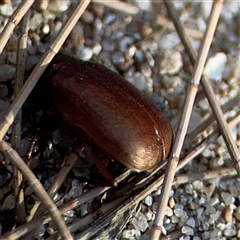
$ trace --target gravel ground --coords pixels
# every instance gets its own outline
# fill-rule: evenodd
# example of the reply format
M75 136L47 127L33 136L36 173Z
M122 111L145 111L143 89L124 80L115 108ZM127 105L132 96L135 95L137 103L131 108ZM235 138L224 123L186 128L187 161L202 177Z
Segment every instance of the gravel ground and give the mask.
M163 18L168 18L163 2L146 0L144 1L125 1L143 11L135 16L108 8L100 4L91 4L85 12L62 48L62 52L84 60L94 60L120 73L140 90L148 94L153 100L165 113L168 118L172 119L182 107L186 86L191 74L192 68L179 38L177 34L170 24L159 24L156 20L156 13ZM204 239L240 239L240 179L235 176L229 177L225 176L207 180L197 180L173 186L164 223L164 233L171 239L193 240ZM240 4L236 1L227 1L224 5L216 34L209 53L209 58L205 72L212 81L219 102L222 106L240 93ZM60 1L54 0L42 12L34 10L31 15L28 45L28 53L26 69L30 70L39 60L48 47L49 42L55 37L67 17L71 1ZM1 117L9 106L12 99L12 89L16 68L16 49L19 33L17 28L0 57L0 111ZM213 142L198 156L176 174L184 176L194 172L204 172L213 169L220 169L231 166L230 157L223 139L219 137L218 141ZM123 230L119 239L149 239L149 229L155 216L157 202L161 191L157 191L143 199L134 216ZM191 35L192 44L197 51L200 46L200 41L211 7L210 1L183 2L173 2L183 24L194 31ZM205 97L194 108L188 132L196 127L211 114L211 110ZM5 1L5 4L0 3L0 32L20 1ZM2 212L13 209L6 198L6 193L10 191L9 180L11 173L4 180L0 192L0 208ZM69 198L74 197L82 191L82 184L75 180L70 183L71 187L68 193ZM239 125L232 128L233 137L240 149L240 136ZM232 118L239 109L239 104L225 115ZM81 208L81 214L85 215L89 210L89 205L84 204ZM65 216L69 223L74 219L74 211ZM23 156L27 148L26 140L23 140ZM6 165L4 157L0 152L0 161ZM4 139L9 140L11 128ZM43 178L43 173L39 173L39 178ZM5 166L12 172L11 166ZM174 131L176 124L172 121ZM50 185L46 181L44 187Z

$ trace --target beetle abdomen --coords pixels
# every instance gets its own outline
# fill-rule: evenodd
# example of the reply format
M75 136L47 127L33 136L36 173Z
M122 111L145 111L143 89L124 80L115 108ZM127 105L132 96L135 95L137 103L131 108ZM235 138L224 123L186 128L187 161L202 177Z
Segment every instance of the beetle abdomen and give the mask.
M129 168L136 171L151 170L155 167L162 158L167 157L170 150L172 139L172 131L169 123L161 111L143 94L119 75L99 64L90 62L83 62L61 54L56 56L51 64L51 71L55 73L52 78L52 87L54 104L60 118L77 131L81 130L85 132L89 139L111 156L125 165Z

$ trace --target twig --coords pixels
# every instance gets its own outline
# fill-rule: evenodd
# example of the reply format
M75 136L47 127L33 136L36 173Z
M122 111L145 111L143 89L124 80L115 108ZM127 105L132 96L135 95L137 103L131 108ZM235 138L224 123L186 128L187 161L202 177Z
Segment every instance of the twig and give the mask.
M1 124L0 125L0 140L2 139L9 127L12 123L17 114L21 108L24 102L28 96L42 74L55 55L59 50L69 34L84 11L90 2L90 0L86 0L84 1L80 1L67 21L62 28L59 34L51 44L50 43L49 49L43 56L36 66L24 85L19 94L17 98L15 98L9 109L5 115Z
M51 185L47 192L52 199L62 185L65 180L67 175L72 168L78 158L78 156L77 154L72 152L62 167L60 171ZM46 209L44 205L40 204L39 207L33 217L40 216L45 210Z
M200 51L198 57L196 61L190 83L185 100L184 108L182 114L181 118L172 150L171 156L168 162L167 167L167 171L164 180L163 189L157 209L157 213L152 228L151 235L151 239L157 239L160 237L162 228L163 220L165 214L170 191L176 169L183 144L189 122L192 109L194 101L204 66L210 46L216 27L218 21L222 6L222 2L214 1L211 12L206 31L205 31Z
M141 201L152 192L157 189L161 188L162 182L163 182L164 174L157 179L149 185L145 182L145 186L141 186L143 190L139 192L133 197L123 204L116 209L115 208L103 218L109 219L113 219L113 223L114 223L114 219L118 213L121 212L121 215L129 214L129 209L133 209ZM184 184L198 180L207 180L226 176L230 177L238 175L234 168L222 168L218 169L209 170L202 172L197 172L177 175L173 181L173 185L179 185ZM202 143L194 147L194 150L192 150L185 156L181 160L177 168L177 171L183 167L188 163L195 157L201 153L209 144L217 139L221 135L219 130L215 128L215 131L208 136ZM85 239L90 238L95 236L99 236L99 232L96 232L102 224L102 220L99 220L92 226L86 231L78 235L76 235L76 239ZM232 127L240 122L239 113L229 124L230 127ZM104 227L105 232L109 232L116 228L116 226L113 227L106 224L105 229ZM79 220L78 224L83 228L88 223L83 220ZM95 214L100 213L98 212L92 214L93 219ZM102 213L106 211L100 212ZM107 237L104 235L106 239Z
M5 240L10 240L18 238L40 226L47 223L51 220L51 217L47 214L46 214L40 218L38 218L38 217L27 223L22 225L19 227L10 231L3 235L0 239ZM94 189L82 194L81 196L75 199L73 199L64 204L59 207L59 212L62 214L72 209L77 207L83 203L88 201L101 194L107 191L110 187L98 187Z
M97 220L97 222L101 221L101 224L94 224L95 226L98 225L96 230L94 228L94 232L100 231L104 229L107 225L111 224L112 229L113 228L119 225L120 222L123 222L123 224L126 224L126 218L119 219L119 215L121 215L125 212L118 213L118 215L111 219L104 217L106 216L113 212L113 209L119 208L129 197L128 195L125 195L107 204L105 204L99 209L97 211L87 215L86 217L76 219L70 226L69 224L69 230L73 233L77 231L81 231L80 235L75 235L75 239L85 239L85 238L81 237L85 235L87 236L92 236L94 233L88 229L83 230L82 232L81 230L90 224L91 224ZM53 234L52 236L47 239L48 240L58 239L57 238L57 234ZM123 215L126 217L126 214ZM88 237L86 239L90 239ZM113 237L112 233L111 234Z
M3 235L2 234L3 239L10 240L15 238L20 237L28 232L33 230L38 227L49 222L51 219L48 214L40 218L35 218L29 222L20 226L13 230ZM110 187L98 187L89 191L84 193L79 197L75 199L71 200L64 204L59 207L60 214L62 214L72 209L77 207L83 203L88 201L110 189ZM209 143L214 141L220 136L220 132L216 129L211 135L206 137L199 145L194 147L189 153L182 158L177 168L179 170L195 157L201 153L205 149ZM145 186L143 182L142 184L144 187L144 191L140 193L139 201L143 199L147 196L152 192L160 188L162 184L164 175L160 177L152 183L146 187L145 187L148 183L148 179L145 179ZM234 168L231 168L227 170L222 169L218 170L213 170L217 172L216 173L215 177L221 176L225 176L224 174L233 176L236 172ZM240 112L229 123L229 127L232 127L240 123ZM200 175L206 180L206 176L210 176L213 174L209 174L206 170L205 175L201 173ZM186 174L183 178L187 179ZM136 202L131 203L136 205ZM219 171L221 172L219 175ZM201 179L203 178L198 178Z
M201 82L205 94L211 107L213 113L216 120L218 124L226 145L228 149L229 153L239 175L240 177L240 155L236 144L233 139L232 135L229 129L220 106L218 102L212 86L209 79L208 80L207 76L203 75ZM196 59L197 54L192 46L187 34L184 30L184 29L180 21L177 17L177 14L175 13L173 5L169 1L165 1L166 6L171 17L175 25L182 42L190 59L192 64L194 64Z
M28 181L30 186L32 187L35 193L44 204L47 208L58 229L62 239L70 240L73 239L64 221L61 217L61 215L58 209L48 195L39 181L24 162L22 160L19 156L16 151L11 148L4 140L0 140L0 150L4 153L5 157L9 159L12 163L14 165L17 167ZM0 239L6 239L1 237L0 237Z
M65 180L67 175L72 168L78 158L78 156L76 153L72 152L63 166L53 182L47 192L50 198L53 198L59 189L62 185ZM34 209L35 213L32 210L31 212L32 216L30 216L29 215L28 220L30 220L33 218L40 217L45 210L46 212L46 206L40 202L36 202L34 207L31 209ZM25 239L29 239L31 236L32 232L31 231L25 236L24 236L23 240ZM84 150L82 146L80 151ZM38 228L34 231L37 232L38 232Z
M29 26L30 10L26 14L20 23L20 31L21 35L18 42L17 66L16 73L16 80L14 90L15 97L19 92L23 85L23 82L25 70L26 54L27 42L27 38ZM16 169L15 165L13 169L14 189L14 194L16 199L17 219L19 223L23 223L26 221L26 217L24 197L24 190L20 187L23 181L22 174ZM18 152L20 152L21 146L21 120L22 122L21 109L16 118L16 124L14 125L11 137L11 142L14 149Z
M1 54L8 40L12 34L15 27L21 21L22 17L23 17L34 2L33 0L24 0L18 7L14 12L9 20L7 24L3 30L0 35L0 43L1 41L0 48L0 54Z

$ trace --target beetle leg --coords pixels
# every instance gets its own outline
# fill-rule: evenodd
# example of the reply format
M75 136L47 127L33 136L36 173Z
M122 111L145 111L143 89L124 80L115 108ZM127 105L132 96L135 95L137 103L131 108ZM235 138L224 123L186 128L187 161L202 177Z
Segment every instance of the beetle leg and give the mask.
M110 173L105 166L99 159L99 158L94 155L93 154L93 159L96 165L100 172L107 181L112 185L116 187L117 186L117 182L116 180Z

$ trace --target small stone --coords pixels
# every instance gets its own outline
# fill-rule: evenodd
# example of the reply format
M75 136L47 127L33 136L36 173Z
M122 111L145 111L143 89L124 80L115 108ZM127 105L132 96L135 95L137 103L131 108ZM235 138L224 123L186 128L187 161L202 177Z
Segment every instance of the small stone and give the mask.
M193 240L201 240L201 238L199 237L193 237Z
M227 206L224 210L222 215L223 219L227 222L232 222L233 218L233 207L234 206L231 205Z
M92 47L92 51L94 55L99 55L102 49L102 46L100 44L96 44Z
M147 221L153 221L154 217L154 215L152 211L150 210L149 210L145 212L145 215L147 219Z
M7 54L7 58L10 63L12 64L16 64L17 56L16 52L9 51Z
M198 208L197 211L197 217L199 218L202 214L204 210L204 208L200 207L202 208Z
M11 4L0 4L0 15L2 15L6 17L10 17L13 13L13 9Z
M115 41L113 39L109 38L105 39L102 41L102 46L104 50L109 52L114 51L115 47L116 47L115 45Z
M50 30L51 30L49 25L47 24L45 24L42 29L43 34L45 35L49 34Z
M199 204L201 205L205 205L206 201L206 196L201 196L201 198L199 200Z
M203 182L202 182L198 180L194 181L192 184L194 189L201 192L205 189L204 188Z
M69 192L69 196L73 198L75 198L81 195L82 193L82 186L77 180L73 180L71 186L72 184L72 187Z
M194 210L198 209L199 207L199 205L198 204L194 202L190 202L189 205L189 209Z
M224 236L227 237L234 237L232 236L236 235L236 227L234 223L230 222L228 223L227 223L225 228L224 231Z
M225 229L226 225L227 224L222 223L218 223L216 226L218 229L223 230Z
M167 232L171 232L175 231L176 227L176 224L169 222L171 223L165 224L165 227Z
M150 67L154 67L155 63L155 62L154 58L153 58L151 53L147 52L145 57L146 57L147 60Z
M148 206L152 206L153 202L153 200L152 196L148 196L144 199L144 203Z
M45 225L41 225L43 226L39 226L37 229L36 233L34 235L35 238L38 239L39 239L39 237L43 236L45 233L46 232Z
M135 0L135 1L137 5L140 9L146 11L147 10L149 10L147 11L152 10L152 4L151 6L152 2L149 0L143 0L145 1L139 0Z
M109 14L104 18L103 23L106 25L112 23L116 18L116 14Z
M119 51L120 52L114 52L112 55L112 60L114 65L120 65L124 63L125 61L125 59L123 53Z
M181 240L190 240L191 239L190 236L182 236L178 239Z
M178 217L180 217L186 219L188 218L188 216L186 212L180 207L179 208L176 204L174 211L174 214Z
M173 215L173 211L172 210L168 205L166 209L165 215L169 217Z
M178 34L175 32L173 32L167 35L163 35L165 36L159 35L155 36L155 42L157 42L159 46L160 49L174 49L180 42L180 40Z
M127 78L127 80L135 86L138 90L143 91L147 88L146 86L146 82L144 76L139 72L134 72L132 76Z
M133 44L133 38L127 37L126 36L121 39L119 45L120 43L120 48L121 52L127 52L128 48Z
M158 203L156 202L154 202L152 206L152 209L155 214L156 212L156 211Z
M136 239L134 236L136 232L136 230L134 229L130 229L132 230L124 230L122 234L123 239L133 240L137 240Z
M194 235L194 231L193 228L192 228L188 226L183 226L181 230L182 233L188 235Z
M204 231L202 235L202 239L208 239L206 240L210 239L210 231Z
M149 65L145 63L143 63L140 67L142 74L147 77L151 77L152 73L152 71Z
M178 223L179 222L179 218L174 215L171 217L171 222L174 223Z
M90 60L93 54L92 49L88 47L80 46L81 47L77 48L77 54L76 52L77 58L78 56L81 60L86 61Z
M50 1L49 4L49 9L55 12L63 12L67 10L71 4L71 1L69 0L57 0L53 1Z
M167 74L170 75L174 75L178 73L181 69L183 65L182 58L181 54L177 51L166 51L163 59L160 63L159 69L160 67L159 74L163 75Z
M76 47L75 48L80 46L84 44L85 41L83 28L82 25L78 24L77 23L71 32L68 39L68 43L72 46Z
M164 88L168 89L173 88L171 89L176 89L180 87L181 87L182 83L182 79L180 77L176 76L164 76L161 81L162 81L162 83L164 87Z
M193 192L193 188L192 184L186 184L185 188L185 192L188 194L192 195Z
M141 232L145 232L149 226L148 221L147 223L147 219L143 213L139 212L137 212L131 222L136 230L140 230Z
M175 206L175 201L173 197L172 196L169 200L169 205L172 210Z
M187 225L193 228L195 228L196 222L195 224L195 219L192 217L190 217L187 221Z
M211 184L210 185L206 187L205 185L205 193L207 197L207 199L210 199L215 189L215 185Z
M235 214L234 215L237 219L238 220L240 221L240 206L238 206L235 210Z
M72 210L70 210L66 212L63 214L63 216L68 217L73 217L75 214L76 213Z
M6 82L8 80L12 80L15 76L16 68L14 66L6 64L2 65L0 67L0 82Z
M235 199L232 195L227 192L221 192L221 197L223 201L226 205L229 205L234 204L235 200Z
M212 206L208 204L205 211L206 215L209 215L216 212L216 209Z
M55 230L51 227L47 227L46 231L49 235L53 235L55 232Z
M208 60L205 67L204 72L210 79L217 81L221 81L222 79L222 74L224 70L225 64L227 60L225 53L221 52L219 53L218 53L209 59Z
M215 157L210 159L209 162L209 167L215 169L223 166L224 165L224 161L222 156L218 156L220 157Z
M217 211L215 212L211 214L210 213L210 217L213 221L217 221L221 215L221 212L219 211Z
M222 231L219 230L219 229L215 229L211 231L210 234L210 239L220 239L218 238L222 235Z
M205 221L206 222L203 222L202 226L204 231L209 230L210 226L210 224L209 223Z
M33 32L36 31L37 28L44 22L43 15L39 13L35 13L34 16L33 14L30 20L29 27Z
M80 207L80 213L81 217L82 217L88 214L88 203L83 203L85 204L81 204Z
M203 157L208 158L212 157L212 150L208 148L206 148L202 153L202 155Z

